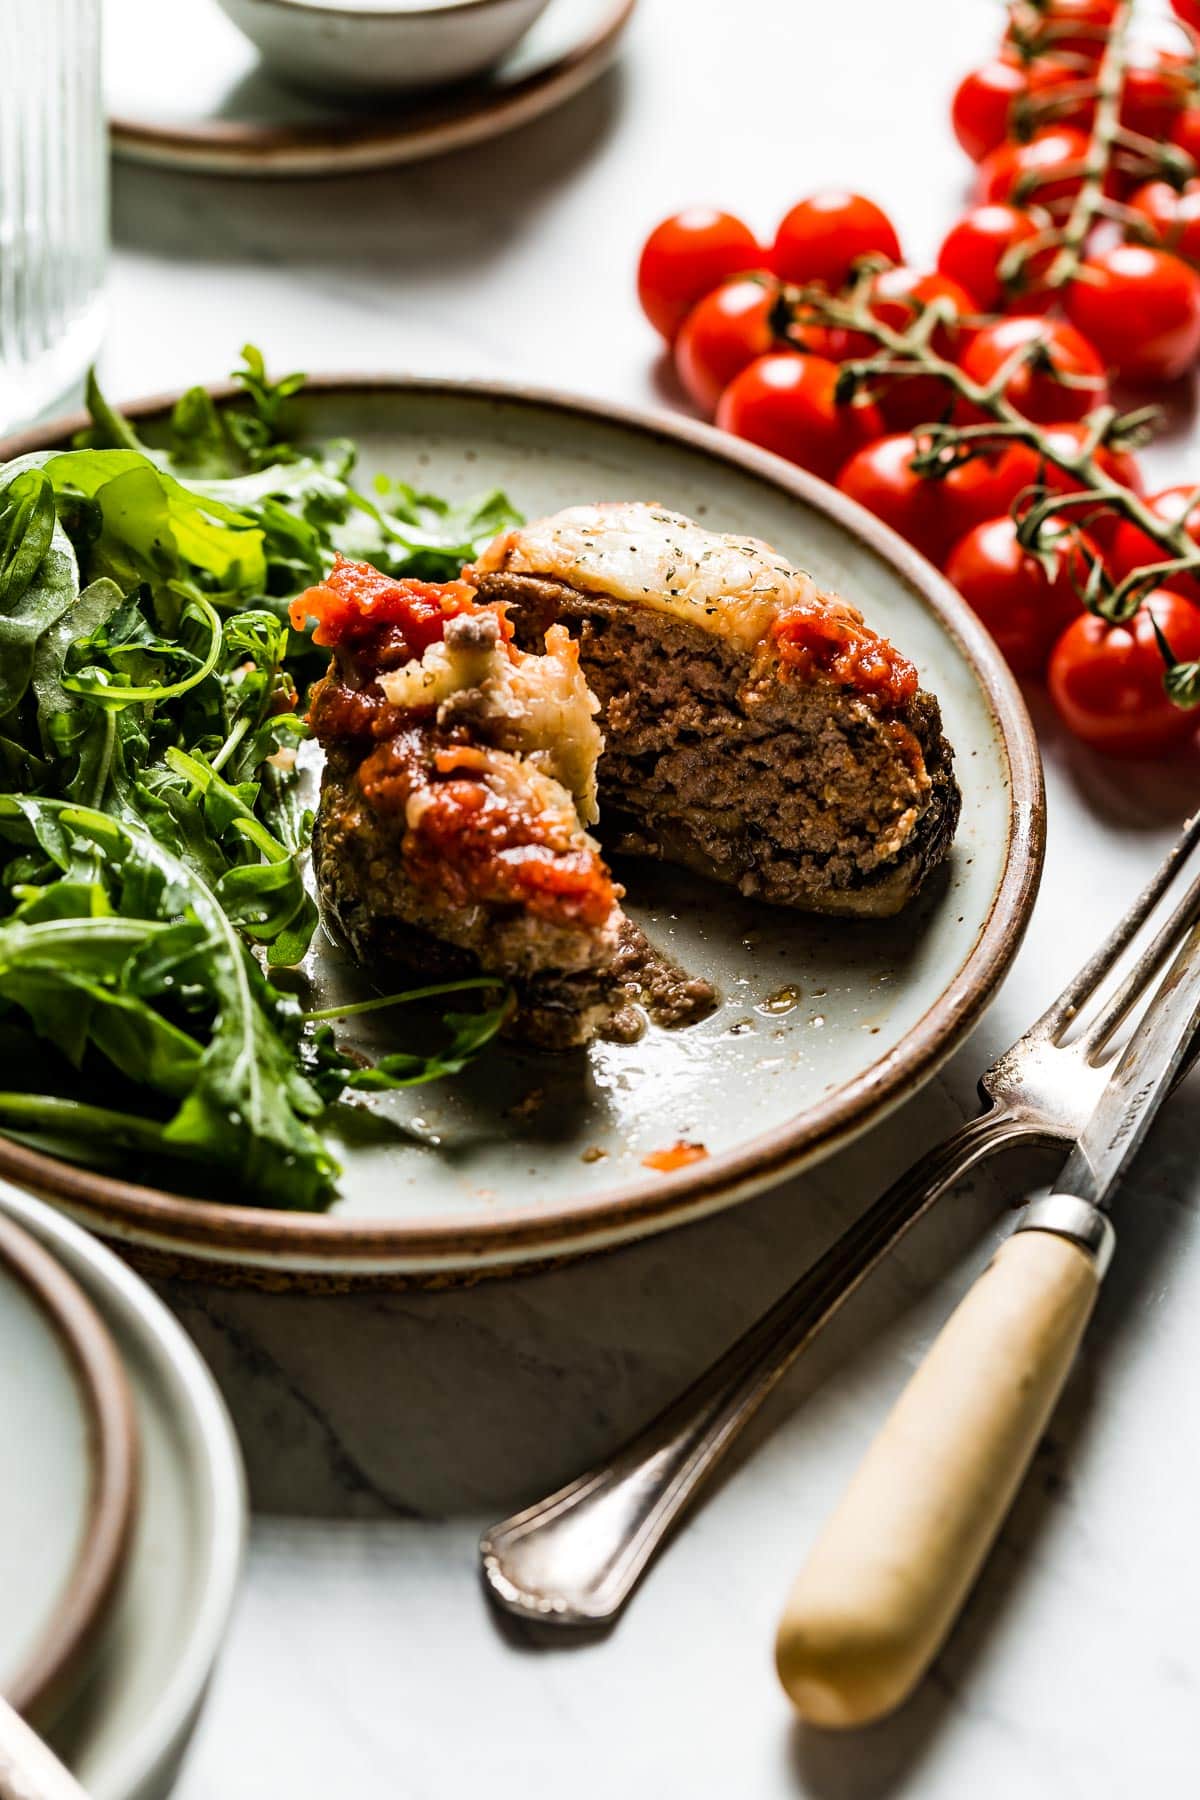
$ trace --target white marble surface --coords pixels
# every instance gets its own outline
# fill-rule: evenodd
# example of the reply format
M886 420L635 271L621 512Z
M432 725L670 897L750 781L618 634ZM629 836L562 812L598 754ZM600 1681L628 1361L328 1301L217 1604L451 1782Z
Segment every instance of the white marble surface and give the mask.
M929 1800L1114 1800L1195 1793L1200 1662L1196 1632L1200 1243L1194 1085L1165 1116L1121 1206L1118 1259L1070 1390L982 1584L933 1677L897 1720L850 1740L796 1727L770 1669L774 1616L803 1551L894 1394L990 1244L1007 1190L989 1182L945 1206L855 1302L777 1397L736 1467L657 1566L619 1629L603 1642L538 1650L490 1616L477 1584L474 1547L479 1526L610 1448L729 1341L911 1155L966 1115L979 1069L1037 1011L1139 885L1196 793L1196 763L1167 773L1098 765L1063 743L1046 720L1051 837L1045 887L1025 951L987 1021L930 1091L820 1173L700 1226L572 1269L468 1291L333 1301L171 1291L226 1387L242 1428L258 1504L244 1598L179 1790L181 1800L542 1794L845 1799L919 1794ZM569 110L494 145L435 164L351 182L263 185L117 170L112 324L103 371L117 398L223 373L247 337L266 347L274 366L499 374L643 403L661 396L654 343L630 296L635 248L657 215L706 199L747 211L764 230L798 194L833 181L863 188L893 210L913 258L929 258L961 199L966 174L945 120L951 80L989 47L997 11L984 1L740 0L736 7L644 0L618 68ZM1200 474L1184 420L1158 464L1179 479Z

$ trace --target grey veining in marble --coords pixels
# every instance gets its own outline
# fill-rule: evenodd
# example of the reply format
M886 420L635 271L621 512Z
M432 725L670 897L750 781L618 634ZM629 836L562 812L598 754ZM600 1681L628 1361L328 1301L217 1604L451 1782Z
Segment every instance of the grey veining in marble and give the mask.
M774 1618L803 1551L900 1385L992 1242L1005 1201L1030 1169L949 1200L857 1298L777 1395L730 1468L609 1638L545 1650L487 1612L473 1555L479 1527L609 1450L737 1333L915 1151L966 1116L978 1069L1036 1013L1140 885L1195 797L1199 764L1163 773L1094 764L1045 718L1051 835L1044 891L1025 950L986 1022L933 1085L871 1136L806 1178L687 1232L524 1280L440 1293L316 1300L170 1287L167 1294L211 1361L239 1420L258 1509L244 1598L179 1792L182 1800L523 1796L568 1789L576 1800L734 1800L965 1800L1180 1800L1197 1789L1200 1655L1197 1651L1200 1293L1194 1081L1170 1106L1118 1209L1118 1256L1069 1392L981 1585L934 1676L902 1716L851 1741L795 1727L770 1665ZM619 67L567 111L495 144L433 164L360 180L270 185L117 170L113 322L103 373L114 396L220 375L249 336L280 366L412 369L530 379L641 402L674 396L630 293L636 244L658 215L693 200L744 208L764 232L791 200L823 183L857 186L893 209L913 256L928 262L965 195L967 173L945 121L952 82L995 41L995 9L953 0L900 9L881 0L747 0L726 9L644 0ZM1150 468L1175 481L1200 473L1181 415Z

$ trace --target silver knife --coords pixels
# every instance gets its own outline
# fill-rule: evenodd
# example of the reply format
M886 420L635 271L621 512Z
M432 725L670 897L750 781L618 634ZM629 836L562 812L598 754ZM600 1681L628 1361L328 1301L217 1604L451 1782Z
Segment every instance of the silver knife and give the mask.
M996 1536L1067 1376L1115 1243L1108 1206L1200 1028L1200 930L1193 928L1125 1048L1051 1195L1026 1206L1014 1230L959 1305L905 1389L796 1581L779 1626L775 1653L782 1683L802 1716L825 1726L858 1726L887 1714L911 1692L939 1650Z

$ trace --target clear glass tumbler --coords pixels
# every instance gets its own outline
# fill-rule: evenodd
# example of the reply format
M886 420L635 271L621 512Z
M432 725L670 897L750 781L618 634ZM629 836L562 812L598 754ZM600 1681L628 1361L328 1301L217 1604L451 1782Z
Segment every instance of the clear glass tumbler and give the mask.
M0 431L25 422L65 395L96 353L102 332L108 239L108 152L100 68L100 0L0 0Z

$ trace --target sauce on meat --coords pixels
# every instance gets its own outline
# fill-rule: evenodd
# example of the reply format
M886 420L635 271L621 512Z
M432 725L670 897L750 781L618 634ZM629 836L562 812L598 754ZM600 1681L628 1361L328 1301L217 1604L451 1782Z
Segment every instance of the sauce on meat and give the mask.
M289 613L294 629L302 630L310 617L317 621L312 641L319 647L342 648L369 654L382 648L398 654L398 661L421 656L428 645L441 639L447 618L481 609L473 588L465 581L437 584L391 577L364 562L351 561L339 554L326 581L305 591L290 603Z
M541 918L602 928L616 903L615 886L588 839L565 840L562 824L488 785L489 755L456 731L437 728L431 708L400 708L388 702L376 676L407 663L444 638L446 621L463 613L498 612L504 643L513 635L501 608L481 606L468 582L437 584L388 577L369 565L338 557L327 581L297 597L289 611L296 630L315 617L314 642L335 652L328 674L313 687L308 718L314 736L324 744L357 740L367 752L355 773L359 790L377 814L394 818L403 828L401 853L411 878L455 905L512 905Z
M769 636L776 647L782 672L804 677L818 671L859 693L865 699L889 709L900 709L910 701L918 690L918 674L910 661L846 609L832 607L826 600L800 601L774 621Z

